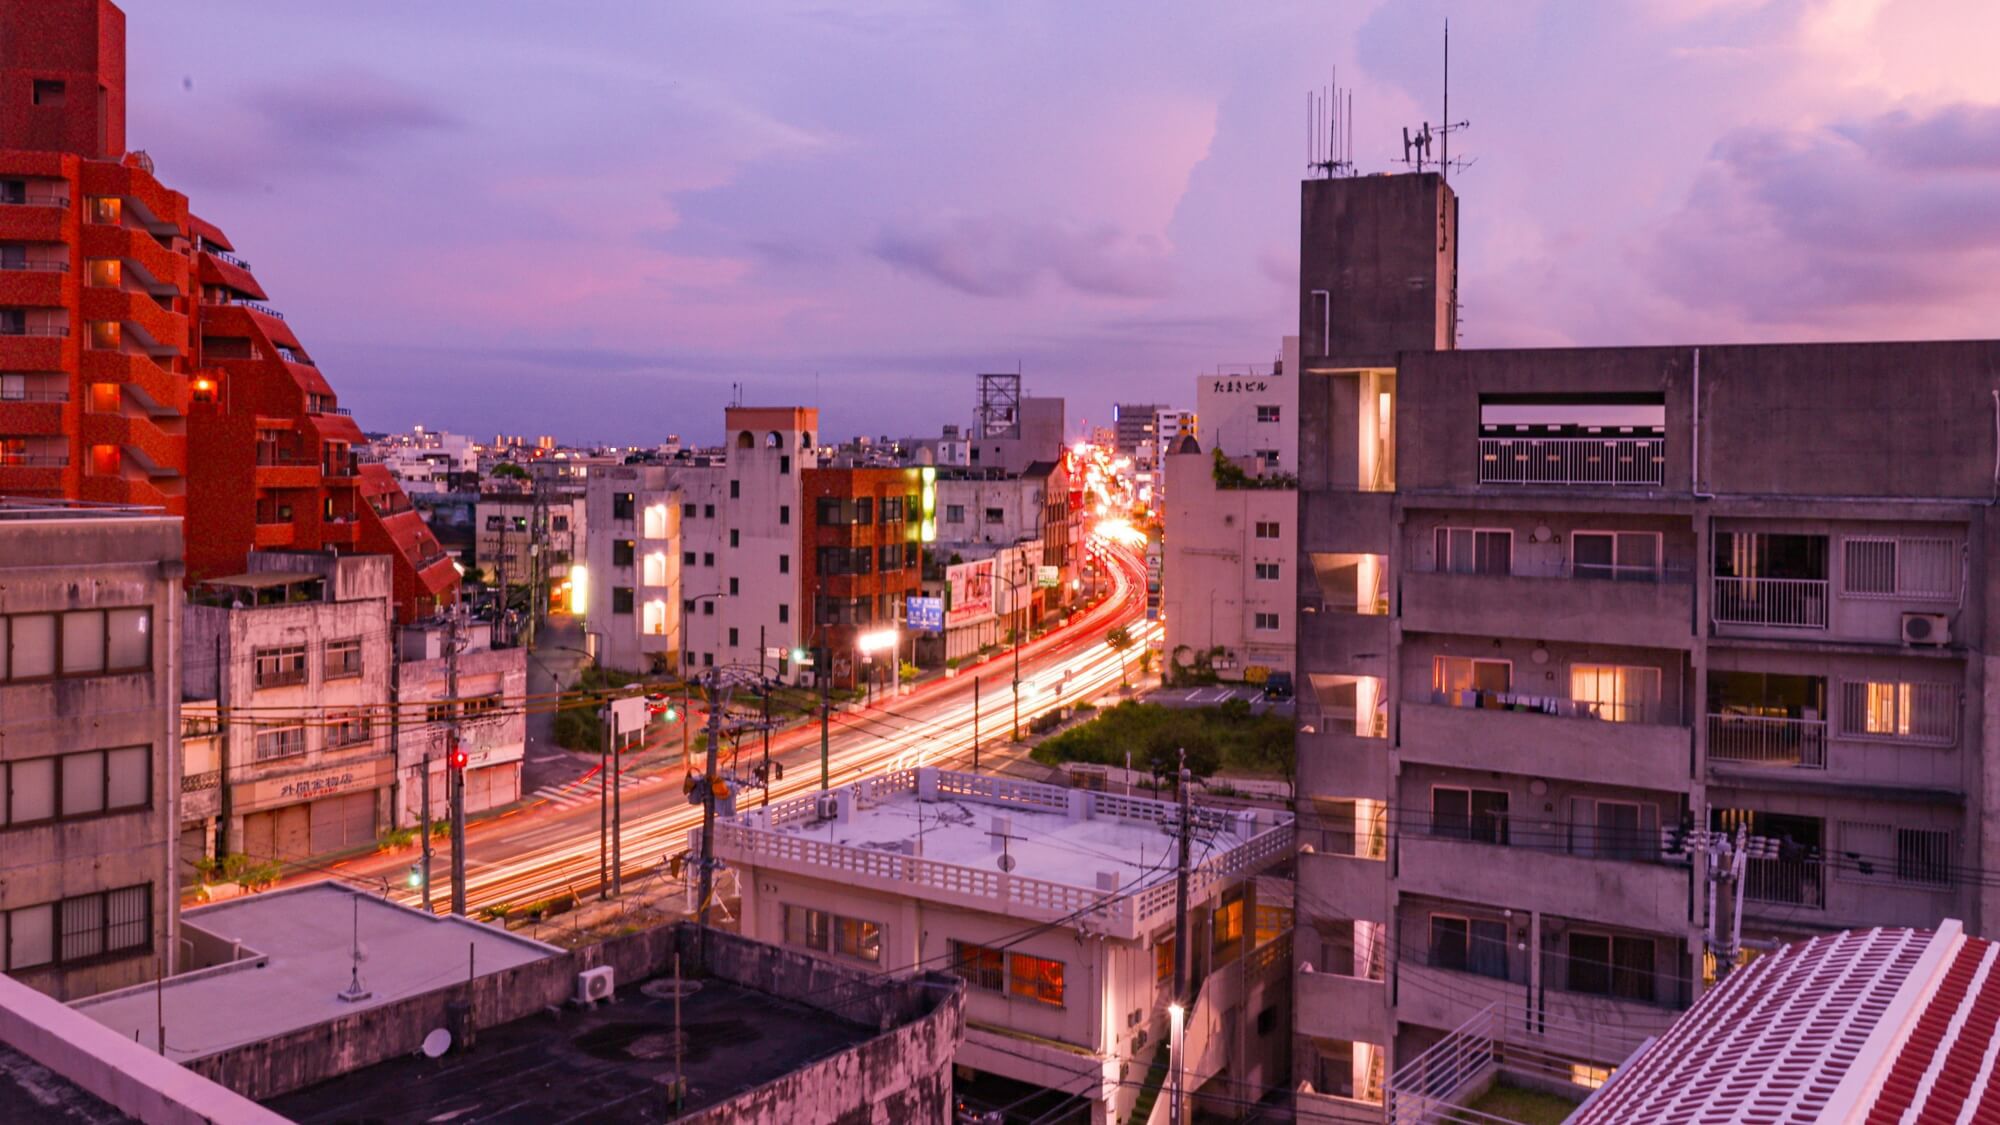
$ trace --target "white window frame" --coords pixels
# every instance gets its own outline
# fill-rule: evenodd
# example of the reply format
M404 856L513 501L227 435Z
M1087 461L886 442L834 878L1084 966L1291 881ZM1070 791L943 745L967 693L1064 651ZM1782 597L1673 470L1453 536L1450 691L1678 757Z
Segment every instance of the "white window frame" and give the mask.
M1664 551L1663 532L1630 531L1613 529L1578 529L1570 532L1570 572L1572 577L1576 577L1578 564L1576 550L1579 539L1588 536L1600 536L1612 539L1611 579L1622 578L1627 570L1638 571L1642 569L1657 581L1664 573ZM1644 568L1625 562L1620 540L1632 536L1643 536L1653 540L1653 562L1650 567Z
M1514 532L1512 528L1450 525L1440 524L1433 529L1434 566L1437 572L1466 575L1509 576L1514 575ZM1502 536L1506 543L1506 569L1501 572L1456 569L1452 565L1452 540L1459 533L1467 534L1475 565L1480 554L1480 536Z
M1476 683L1478 666L1484 664L1500 665L1506 667L1508 686L1503 692L1510 694L1514 691L1512 670L1514 661L1507 658L1473 657L1443 654L1433 655L1433 694L1444 694L1448 690L1440 686L1442 678L1440 672L1448 661L1463 661L1467 663L1470 682Z
M1258 581L1281 581L1281 564L1276 562L1254 562L1253 567L1254 579ZM1265 573L1267 568L1270 573Z
M1273 612L1256 611L1253 616L1253 631L1263 633L1275 633L1282 631L1282 622L1280 614ZM1264 624L1268 617L1270 625Z
M1632 692L1624 691L1626 698L1612 701L1578 698L1576 690L1576 675L1581 670L1601 670L1596 673L1601 679L1606 671L1614 673L1622 688L1643 673L1651 673L1652 695L1650 707L1664 712L1664 676L1662 668L1645 665L1626 665L1608 662L1586 661L1569 664L1569 695L1573 702L1593 704L1608 710L1615 710L1616 714L1597 713L1596 717L1605 721L1651 723L1661 721L1659 716L1643 714L1633 718L1631 711L1640 704L1630 699Z

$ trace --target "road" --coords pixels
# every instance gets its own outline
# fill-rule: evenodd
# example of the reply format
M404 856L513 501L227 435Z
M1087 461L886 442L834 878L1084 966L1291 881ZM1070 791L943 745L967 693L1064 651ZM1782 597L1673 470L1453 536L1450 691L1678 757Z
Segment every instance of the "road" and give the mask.
M832 718L829 757L832 785L887 770L957 760L969 755L974 739L974 679L981 680L978 726L982 744L1003 743L1012 721L1012 651L1007 649L982 664L867 709L838 713ZM501 903L523 904L571 892L587 896L599 888L600 811L595 799L579 803L543 802L467 828L467 907L470 912ZM1123 656L1129 662L1158 638L1159 624L1143 621L1145 590L1144 561L1125 548L1108 548L1112 589L1105 599L1070 622L1021 648L1021 724L1055 707L1115 691L1121 683L1120 657L1104 643L1113 627L1128 626L1136 643ZM677 779L621 789L623 870L628 879L657 872L665 857L685 850L689 830L699 824L701 808L688 802ZM771 787L771 800L812 792L820 786L818 723L813 723L772 738L772 757L783 764L784 777ZM422 896L404 886L412 853L368 856L335 866L340 875L369 883L386 880L399 900L416 905ZM449 906L449 850L441 847L434 857L433 900L439 910ZM762 747L746 735L741 746L746 774ZM761 790L745 789L738 793L739 805L753 806L764 800ZM678 733L663 752L678 756Z

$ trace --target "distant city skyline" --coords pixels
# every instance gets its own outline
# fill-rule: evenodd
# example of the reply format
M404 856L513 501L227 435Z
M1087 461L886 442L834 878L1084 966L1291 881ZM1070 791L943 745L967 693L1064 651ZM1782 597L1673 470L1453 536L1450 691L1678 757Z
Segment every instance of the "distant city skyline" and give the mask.
M130 0L129 139L251 258L367 430L553 433L578 442L702 441L738 382L748 402L818 405L828 433L910 434L969 417L976 371L1024 369L1028 392L1068 397L1070 423L1108 422L1117 399L1192 403L1192 376L1221 364L1268 363L1296 322L1297 192L1305 161L1304 95L1334 68L1355 92L1357 158L1364 172L1400 169L1400 127L1439 119L1440 27L1453 18L1453 116L1472 120L1452 150L1474 162L1453 179L1464 196L1464 344L1477 347L1723 340L1961 337L1989 334L2000 247L2000 76L1982 62L2000 11L1972 0L1636 0L1610 7L1565 0L1498 6L1407 3L1132 9L896 3L856 13L807 6L711 9L359 3L335 8Z

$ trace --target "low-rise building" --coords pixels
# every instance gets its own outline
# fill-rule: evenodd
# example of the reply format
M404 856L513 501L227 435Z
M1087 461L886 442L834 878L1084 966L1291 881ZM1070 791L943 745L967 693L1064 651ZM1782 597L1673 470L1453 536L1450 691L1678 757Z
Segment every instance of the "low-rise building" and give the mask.
M945 967L965 981L968 1033L958 1056L963 1100L1000 1088L1019 1098L1043 1090L1084 1099L1093 1122L1140 1120L1159 1092L1160 1074L1147 1069L1166 1047L1173 989L1178 807L1174 803L927 768L884 774L851 785L718 818L713 849L740 879L742 933L845 966L892 975ZM1292 848L1291 817L1280 812L1195 808L1188 918L1190 991L1185 1054L1189 1091L1205 1086L1233 1106L1238 1090L1283 1083L1288 1050L1289 899L1260 890L1257 875L1285 862Z
M1282 475L1256 476L1218 451L1206 451L1190 437L1165 459L1165 530L1161 574L1166 657L1173 674L1261 683L1273 672L1291 673L1295 666L1297 618L1295 565L1298 521L1297 478ZM1252 470L1262 471L1262 460L1249 462Z
M803 584L813 614L805 643L829 660L827 671L837 686L848 687L865 682L857 643L862 635L897 628L905 619L908 598L920 594L926 520L926 498L933 494L935 470L915 468L817 468L805 472L803 501L807 514L803 553ZM888 660L906 658L912 651L905 638L877 661L874 678L885 683L894 678Z
M179 580L183 573L180 521L145 509L40 501L0 501L0 727L1 843L6 865L0 880L0 968L24 983L63 1000L148 980L174 966L177 885L173 859L180 777L175 755L178 696Z
M1275 364L1223 367L1195 378L1201 443L1206 447L1224 449L1230 456L1252 458L1264 471L1296 475L1298 466L1299 336L1284 337L1280 358Z
M573 562L581 559L587 539L586 504L582 494L561 492L551 483L526 492L483 491L479 496L474 512L475 542L474 562L491 585L513 587L534 586L538 592L537 614L559 606L550 601L551 591L567 582Z
M422 821L425 771L429 773L430 816L448 816L448 758L452 719L457 718L459 746L466 753L464 807L470 814L510 804L521 797L521 772L526 745L527 648L493 645L491 625L471 620L458 626L462 644L457 659L457 705L453 704L449 621L439 618L400 628L395 669L396 824L404 828Z
M214 843L217 855L240 853L257 862L296 860L371 843L393 820L396 756L389 726L392 649L391 570L382 556L253 551L248 573L205 582L191 590L183 636L183 697L217 703L222 717Z

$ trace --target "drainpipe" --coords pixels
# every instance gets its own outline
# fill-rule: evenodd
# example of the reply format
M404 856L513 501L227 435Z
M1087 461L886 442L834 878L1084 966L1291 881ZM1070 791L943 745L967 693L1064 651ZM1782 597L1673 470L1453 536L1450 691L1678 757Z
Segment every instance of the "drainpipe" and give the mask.
M1701 452L1701 418L1703 406L1701 395L1701 349L1697 347L1692 350L1692 385L1693 397L1691 415L1692 446L1691 451L1691 476L1692 494L1699 499L1713 499L1713 493L1703 490ZM2000 453L1996 453L1996 478L2000 480ZM1996 404L2000 406L2000 391L1996 391Z

